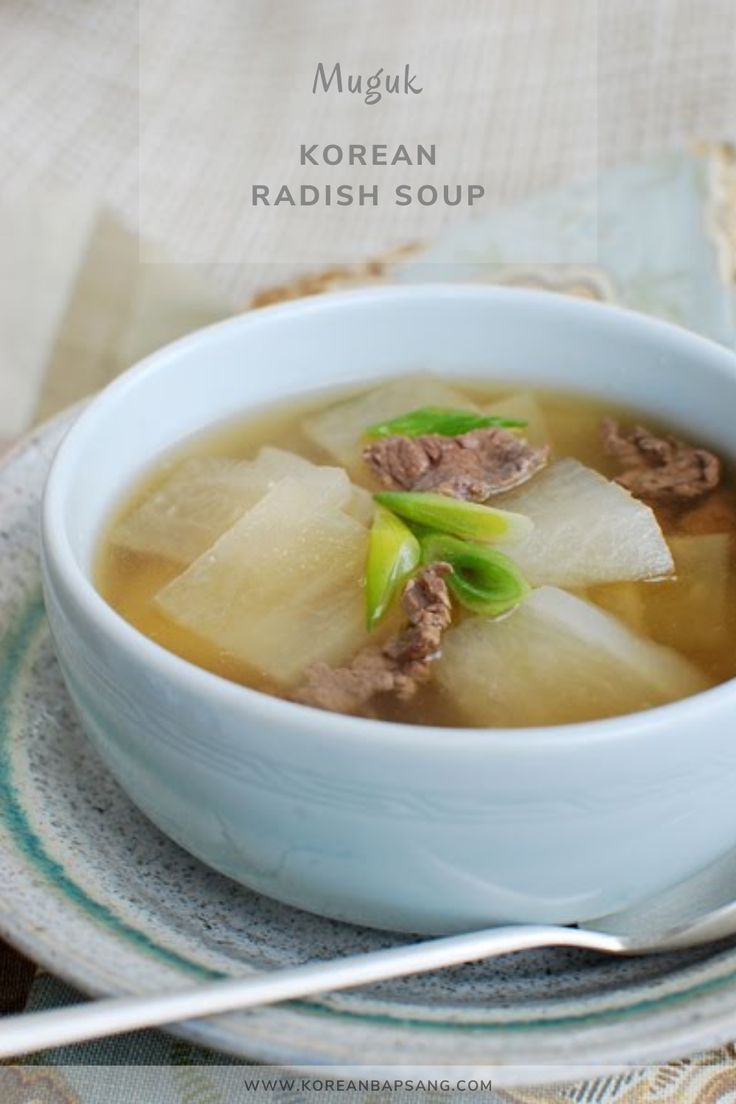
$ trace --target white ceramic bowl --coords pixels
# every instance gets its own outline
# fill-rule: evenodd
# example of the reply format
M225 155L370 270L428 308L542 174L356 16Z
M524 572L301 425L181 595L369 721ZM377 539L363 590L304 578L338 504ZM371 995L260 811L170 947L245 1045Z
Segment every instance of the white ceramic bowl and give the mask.
M639 315L544 293L436 285L415 288L370 290L315 298L255 312L191 335L158 352L114 383L87 408L62 444L49 478L43 510L43 561L48 613L63 672L85 729L126 792L162 830L207 863L260 892L323 915L379 927L440 933L505 921L572 922L617 910L690 874L736 844L736 688L733 682L673 705L611 720L542 729L489 730L412 727L334 715L286 703L225 681L165 651L122 620L98 595L91 582L91 565L102 525L128 486L163 453L192 433L246 410L290 395L428 368L444 374L576 388L632 404L687 426L691 435L732 453L736 404L736 356L675 327Z

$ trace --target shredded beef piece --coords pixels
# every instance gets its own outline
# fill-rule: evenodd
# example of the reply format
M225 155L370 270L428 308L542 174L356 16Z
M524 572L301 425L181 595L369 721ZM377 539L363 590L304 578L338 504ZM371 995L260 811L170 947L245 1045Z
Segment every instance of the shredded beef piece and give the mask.
M718 485L721 475L721 466L719 458L707 450L690 447L672 437L658 438L639 425L625 432L615 420L606 417L601 424L601 437L606 451L619 460L626 470L615 480L636 497L658 503L684 503L703 496Z
M384 486L392 489L439 492L454 497L479 502L524 483L546 464L550 449L532 447L523 439L505 429L493 427L473 430L455 437L431 435L417 437L393 436L372 443L363 450L363 457Z
M409 622L402 631L388 640L382 648L370 647L362 649L348 667L333 668L323 663L314 664L307 672L307 683L294 694L293 701L340 713L371 715L370 701L378 694L393 693L402 701L410 700L420 684L429 678L431 661L438 657L442 635L451 623L451 602L445 578L453 570L448 563L437 563L426 567L405 585L401 604Z
M324 663L315 663L307 670L307 682L293 696L293 701L338 713L370 715L372 711L368 708L370 701L376 694L400 692L405 688L397 683L400 673L394 663L377 648L366 648L359 653L348 667L334 668ZM411 680L407 680L407 688Z
M389 640L383 650L385 655L399 664L402 669L414 679L422 679L428 675L430 662L438 655L443 632L449 627L451 620L451 603L446 578L452 571L451 565L440 561L424 569L408 582L402 595L402 606L408 620L408 626L397 636Z

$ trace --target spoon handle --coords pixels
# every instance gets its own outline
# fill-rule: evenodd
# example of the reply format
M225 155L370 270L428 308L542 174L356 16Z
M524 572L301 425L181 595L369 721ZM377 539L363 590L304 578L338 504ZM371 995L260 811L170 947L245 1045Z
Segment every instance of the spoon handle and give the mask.
M629 944L620 937L585 930L558 926L517 925L424 941L392 948L235 979L218 980L168 994L107 998L61 1009L12 1016L0 1019L0 1058L5 1059L35 1052L50 1047L64 1045L134 1030L175 1023L190 1019L254 1007L414 974L544 946L574 946L613 954L626 953Z

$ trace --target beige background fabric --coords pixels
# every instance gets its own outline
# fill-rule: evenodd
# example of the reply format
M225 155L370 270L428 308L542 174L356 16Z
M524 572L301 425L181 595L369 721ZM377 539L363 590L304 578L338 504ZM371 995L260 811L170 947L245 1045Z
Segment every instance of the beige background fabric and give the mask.
M93 202L107 202L131 226L164 247L169 257L205 263L210 281L235 302L259 283L294 268L359 257L435 231L442 218L436 209L384 207L374 210L271 212L254 223L245 206L251 182L305 179L294 167L300 141L437 141L439 178L454 181L482 176L487 186L486 209L564 184L581 175L697 138L724 137L736 130L736 5L733 0L356 0L160 0L136 4L128 0L68 0L7 0L0 8L0 200L61 188L85 191ZM367 108L357 96L312 96L309 89L317 60L340 60L347 72L394 71L407 62L420 73L425 92ZM340 180L376 179L376 171L340 169ZM446 212L448 218L468 217L460 208Z
M257 290L340 261L355 263L411 241L432 239L446 224L475 218L617 165L692 141L736 135L736 0L344 0L48 0L4 0L0 12L0 438L7 442L64 398L101 383L146 345L137 332L175 336L181 286L192 316L188 329L241 308ZM483 181L487 193L479 208L397 207L253 211L247 204L253 182L379 182L386 194L398 179L413 183ZM436 143L437 167L301 169L297 163L300 142ZM319 60L350 73L398 72L408 63L418 75L423 95L387 97L374 107L355 95L312 96L311 83ZM71 357L80 380L65 387Z

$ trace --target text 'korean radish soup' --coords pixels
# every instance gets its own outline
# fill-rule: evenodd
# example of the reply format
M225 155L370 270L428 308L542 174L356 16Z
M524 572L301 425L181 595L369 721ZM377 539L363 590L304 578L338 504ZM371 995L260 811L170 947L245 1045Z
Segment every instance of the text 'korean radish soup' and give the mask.
M736 495L729 463L682 427L663 426L644 414L575 394L462 384L424 374L385 381L357 392L286 402L186 441L131 491L102 535L96 568L97 589L119 614L151 639L194 664L258 690L313 707L379 719L449 726L497 727L559 724L616 716L678 700L736 675Z

